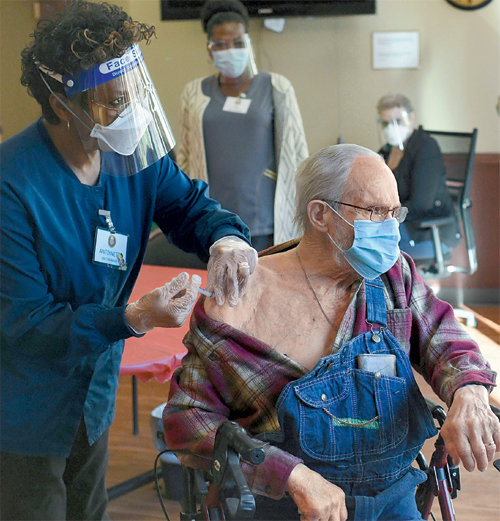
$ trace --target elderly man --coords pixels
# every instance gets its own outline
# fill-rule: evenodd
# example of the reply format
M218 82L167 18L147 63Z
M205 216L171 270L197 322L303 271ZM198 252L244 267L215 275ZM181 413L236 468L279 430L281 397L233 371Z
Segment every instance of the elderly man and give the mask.
M461 461L467 470L485 470L500 443L500 424L488 407L488 393L496 378L474 343L454 317L452 307L437 299L419 276L410 257L398 251L398 226L407 212L400 204L394 175L377 154L358 145L336 145L321 150L303 163L297 175L297 220L305 232L298 245L288 243L280 252L262 256L244 297L236 306L219 306L210 299L198 301L186 341L188 353L173 379L164 421L167 444L173 449L185 449L210 457L217 428L230 417L254 435L281 429L285 442L267 447L265 461L257 467L242 466L253 492L271 499L280 499L287 491L302 521L323 520L340 521L348 519L421 520L414 501L415 486L426 477L410 465L426 439L437 433L414 379L410 364L425 377L437 394L451 407L442 433L454 462ZM181 454L184 463L195 466L207 465L202 460ZM275 519L290 519L292 514L280 505ZM260 518L271 519L269 511Z

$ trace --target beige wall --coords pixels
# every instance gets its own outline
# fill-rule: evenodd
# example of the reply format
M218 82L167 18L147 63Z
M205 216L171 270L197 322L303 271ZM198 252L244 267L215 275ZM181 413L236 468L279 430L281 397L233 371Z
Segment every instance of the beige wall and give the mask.
M356 142L374 148L378 147L375 105L380 96L390 91L405 92L414 102L418 121L429 128L448 130L468 130L475 126L479 128L478 152L500 152L500 118L495 109L500 90L500 1L495 0L483 9L469 12L455 9L443 0L377 0L377 15L318 18L287 19L284 32L279 35L263 29L261 20L252 20L250 30L259 67L263 70L272 70L286 75L295 86L311 151L335 142L340 134L345 142ZM160 21L160 0L125 0L121 2L135 19L156 25L159 38L143 50L158 91L176 135L178 127L179 98L183 85L190 79L212 73L213 69L204 50L205 38L198 21L167 22ZM6 137L24 127L39 113L36 105L19 85L19 54L33 28L32 0L0 0L0 45L1 52L0 115ZM373 31L405 31L419 31L421 56L419 70L373 70L371 66L371 36Z

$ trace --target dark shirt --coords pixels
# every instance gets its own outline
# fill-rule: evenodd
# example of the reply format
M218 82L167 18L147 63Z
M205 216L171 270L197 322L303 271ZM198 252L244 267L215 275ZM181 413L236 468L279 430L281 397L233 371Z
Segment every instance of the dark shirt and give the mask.
M443 160L442 154L436 141L419 128L413 132L406 144L404 154L399 164L393 171L397 182L400 200L402 205L407 207L409 211L405 223L412 240L419 242L432 239L431 230L419 230L415 222L425 219L443 217L454 215L453 203L446 185L446 170ZM441 238L448 246L453 247L457 242L458 225L455 223L440 229ZM392 147L386 144L379 152L387 162Z
M103 164L99 181L94 187L82 184L55 148L41 120L1 144L1 249L0 253L1 357L1 449L8 452L42 456L67 457L83 415L89 440L92 444L110 425L114 416L115 396L124 341L133 334L125 321L124 310L140 269L153 219L177 246L207 258L209 245L225 235L235 235L247 240L247 229L236 215L221 209L218 203L208 197L206 182L191 180L166 156L140 173L129 176L110 175L108 167ZM98 214L100 209L109 210L117 234L127 235L126 258L127 270L121 270L92 261L97 227L107 228L104 217Z

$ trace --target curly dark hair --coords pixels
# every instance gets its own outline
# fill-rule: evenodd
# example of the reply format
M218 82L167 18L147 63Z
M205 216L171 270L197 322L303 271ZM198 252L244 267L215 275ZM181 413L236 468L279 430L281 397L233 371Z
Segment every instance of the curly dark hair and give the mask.
M202 26L204 31L210 39L212 32L212 30L215 25L220 25L227 22L237 22L243 24L246 32L248 31L249 17L246 7L238 0L208 0L203 6L200 14Z
M22 63L21 84L27 87L29 94L40 103L44 117L50 124L58 124L60 120L49 105L50 93L40 76L41 72L36 63L38 63L59 74L72 73L90 68L94 65L122 55L132 44L145 40L147 44L155 34L155 28L135 21L119 6L106 3L99 3L83 0L76 0L52 19L40 20L32 36L33 40L21 53ZM64 94L63 84L44 73L44 78L55 93Z

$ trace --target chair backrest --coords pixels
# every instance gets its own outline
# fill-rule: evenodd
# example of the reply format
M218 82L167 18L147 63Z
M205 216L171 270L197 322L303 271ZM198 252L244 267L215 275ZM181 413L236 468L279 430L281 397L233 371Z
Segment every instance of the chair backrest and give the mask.
M471 132L453 132L423 129L429 136L436 140L442 153L446 171L446 183L454 205L457 216L462 225L466 248L468 265L467 267L448 265L446 270L449 274L456 272L471 274L477 270L477 259L474 232L470 211L472 204L470 193L474 165L477 131L475 127Z
M145 264L197 269L207 269L207 264L200 260L195 254L185 252L168 241L166 237L160 229L155 229L150 235L143 262Z

